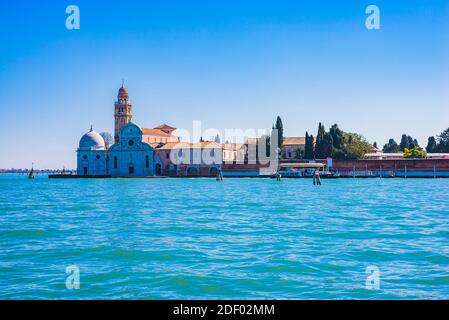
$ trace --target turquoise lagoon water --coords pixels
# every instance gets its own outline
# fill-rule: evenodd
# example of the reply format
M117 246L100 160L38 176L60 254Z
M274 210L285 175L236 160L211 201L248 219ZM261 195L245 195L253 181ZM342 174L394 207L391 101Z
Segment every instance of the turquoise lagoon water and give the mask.
M0 299L175 299L249 298L308 299L360 299L449 298L449 179L346 179L324 180L321 187L313 186L311 179L284 180L279 183L271 179L225 179L221 184L212 179L154 179L50 180L44 177L29 181L25 176L2 175L0 179ZM66 289L66 268L75 264L80 270L80 290ZM367 266L376 266L380 272L380 289L367 290Z

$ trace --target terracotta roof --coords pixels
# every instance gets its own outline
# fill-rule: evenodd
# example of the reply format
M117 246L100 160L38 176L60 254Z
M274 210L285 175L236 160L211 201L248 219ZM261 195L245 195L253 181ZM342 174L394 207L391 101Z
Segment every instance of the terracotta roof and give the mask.
M160 129L152 128L142 128L143 135L155 135L157 136L168 137L172 135L165 132Z
M157 129L170 129L175 130L176 128L171 126L164 123L165 124L160 125L154 128Z
M284 137L282 145L305 145L305 137Z

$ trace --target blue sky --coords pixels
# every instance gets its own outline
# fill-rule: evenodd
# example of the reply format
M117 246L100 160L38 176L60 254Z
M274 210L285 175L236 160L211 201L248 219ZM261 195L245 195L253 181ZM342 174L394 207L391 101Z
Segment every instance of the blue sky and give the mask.
M449 4L446 0L413 1L192 1L19 1L3 2L0 12L0 87L1 151L0 168L29 167L33 160L39 168L75 167L75 152L80 137L93 125L96 131L113 131L113 104L123 77L134 105L134 121L147 128L165 122L180 128L191 128L193 120L201 120L204 128L270 128L278 114L283 118L286 135L304 135L306 130L315 134L319 120L327 127L337 122L343 130L362 133L369 141L383 145L391 136L398 140L402 133L411 134L424 146L428 136L437 134L449 126ZM80 30L66 30L65 25L65 7L70 4L79 5L82 24ZM365 7L370 4L378 5L381 11L381 30L365 29Z

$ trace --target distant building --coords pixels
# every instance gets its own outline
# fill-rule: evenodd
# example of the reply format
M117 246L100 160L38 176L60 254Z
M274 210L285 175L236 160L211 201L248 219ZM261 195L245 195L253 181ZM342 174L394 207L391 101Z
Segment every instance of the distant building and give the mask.
M243 143L223 143L222 146L223 156L222 156L224 164L225 163L243 163L245 158L246 149Z
M403 159L403 154L402 152L398 153L391 153L375 152L365 153L365 158L371 160L393 160Z
M178 176L189 176L193 177L200 176L216 176L221 167L223 161L222 156L222 146L218 143L209 141L197 142L199 143L177 142L168 143L155 149L155 175Z
M403 152L395 153L373 152L375 153L369 153L365 154L365 158L369 160L399 160L403 159ZM449 153L427 153L427 159L449 159Z
M143 134L143 141L147 143L154 144L165 144L171 142L178 142L180 141L179 137L173 135L173 131L177 129L171 126L164 124L154 128L142 128Z
M178 157L182 155L182 149L190 149L190 143L184 142L168 142L168 143L161 145L155 149L155 176L178 176L178 172L179 164L177 161ZM178 153L178 156L175 156L175 153Z
M117 100L114 105L114 144L107 149L104 140L101 135L92 130L82 136L77 153L77 175L96 176L109 175L115 177L171 176L213 176L217 174L221 167L223 160L223 148L221 144L214 142L204 142L194 143L180 142L180 138L174 134L176 128L166 124L161 125L154 128L143 128L132 122L132 105L127 89L122 85L118 91ZM233 147L225 153L232 159L236 159L238 151Z
M284 137L282 144L283 152L284 152L284 156L283 158L287 160L296 159L298 150L300 150L304 151L305 149L305 137Z

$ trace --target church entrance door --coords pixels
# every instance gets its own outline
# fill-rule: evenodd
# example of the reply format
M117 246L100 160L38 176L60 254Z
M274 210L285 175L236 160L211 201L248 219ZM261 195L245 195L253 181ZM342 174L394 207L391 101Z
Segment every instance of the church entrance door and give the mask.
M156 164L156 174L157 176L161 176L162 174L162 168L161 164L157 163L159 164Z

